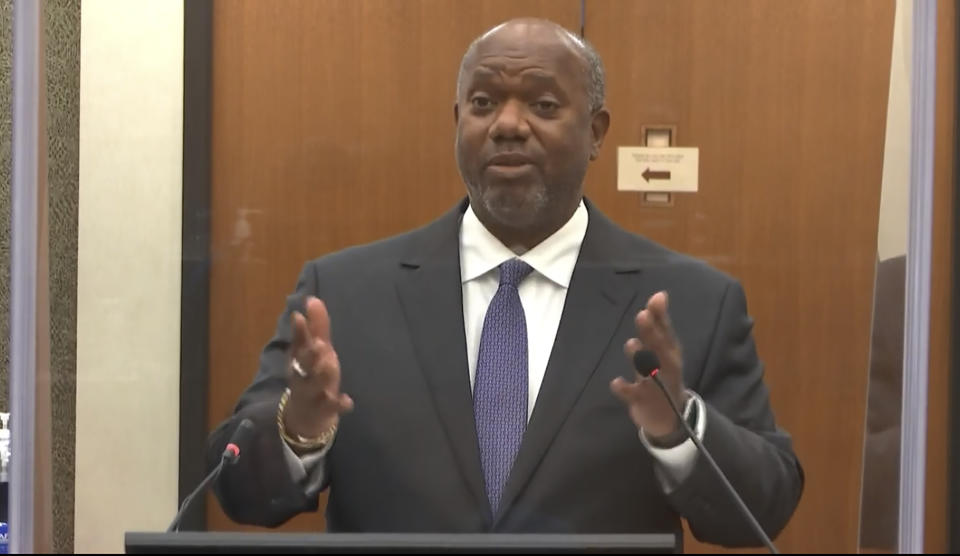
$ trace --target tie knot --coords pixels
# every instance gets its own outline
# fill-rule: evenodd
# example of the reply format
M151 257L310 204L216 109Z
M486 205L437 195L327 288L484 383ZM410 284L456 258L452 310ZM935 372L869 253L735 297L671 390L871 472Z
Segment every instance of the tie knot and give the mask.
M526 277L531 273L533 269L530 265L519 259L515 258L505 262L500 265L500 286L509 285L515 287Z

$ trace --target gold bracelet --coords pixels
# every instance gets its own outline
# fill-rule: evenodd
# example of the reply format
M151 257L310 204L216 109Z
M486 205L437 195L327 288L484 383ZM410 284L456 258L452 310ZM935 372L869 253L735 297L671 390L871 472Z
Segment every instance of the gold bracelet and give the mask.
M278 408L277 417L277 421L279 432L284 441L294 448L305 451L314 451L324 448L332 439L338 428L336 423L329 429L316 438L306 438L298 434L293 437L287 433L284 424L284 414L285 408L290 396L290 390L288 387L281 397Z

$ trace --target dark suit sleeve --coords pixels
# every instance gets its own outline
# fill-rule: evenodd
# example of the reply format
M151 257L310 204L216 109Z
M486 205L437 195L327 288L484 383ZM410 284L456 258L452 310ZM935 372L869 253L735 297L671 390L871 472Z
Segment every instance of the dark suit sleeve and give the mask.
M775 538L787 524L799 501L805 483L802 468L793 451L791 437L777 426L770 406L768 391L763 381L763 366L758 358L752 334L753 320L748 316L744 292L738 283L732 282L726 290L703 369L697 384L690 385L705 401L707 408L707 422L703 443L770 538ZM691 475L669 495L670 503L688 522L694 536L700 541L729 546L763 545L705 458L698 457Z
M292 340L290 318L293 311L304 311L306 295L317 295L317 281L313 266L307 263L303 269L298 280L295 292L288 297L285 310L278 321L274 336L262 351L259 370L253 382L240 397L233 415L214 430L208 441L207 464L209 469L213 469L239 423L247 417L254 423L255 432L248 446L241 446L241 457L235 465L226 467L214 485L214 491L225 513L232 519L240 523L272 527L280 525L301 512L317 510L318 496L307 496L303 487L293 482L284 454L276 420L279 401L286 386L286 367L288 360L288 348Z

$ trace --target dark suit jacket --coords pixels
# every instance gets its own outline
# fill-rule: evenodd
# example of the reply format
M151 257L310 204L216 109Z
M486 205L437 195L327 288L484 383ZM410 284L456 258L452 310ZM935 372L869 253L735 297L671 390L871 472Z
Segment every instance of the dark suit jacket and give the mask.
M253 419L257 435L237 465L225 469L214 489L228 516L239 522L275 526L304 511L315 510L319 501L291 481L276 424L277 403L285 386L290 311L303 308L304 296L312 294L326 301L331 318L333 342L342 366L342 389L355 399L355 410L344 417L328 458L327 524L330 531L506 532L629 533L681 531L680 518L687 518L697 539L728 545L755 545L759 543L706 462L699 457L691 476L668 496L655 475L655 461L642 444L624 406L611 393L609 383L617 376L635 376L621 349L626 339L634 335L633 318L655 291L668 290L672 320L684 348L684 383L702 396L709 408L704 443L772 538L788 523L802 493L803 475L787 434L776 427L751 333L744 293L737 282L701 263L622 230L588 203L589 222L541 389L497 515L492 515L485 495L472 408L463 323L458 235L466 200L438 220L418 230L369 245L349 249L306 263L272 340L265 347L256 378L239 400L235 414L211 434L208 458L212 468L240 419Z

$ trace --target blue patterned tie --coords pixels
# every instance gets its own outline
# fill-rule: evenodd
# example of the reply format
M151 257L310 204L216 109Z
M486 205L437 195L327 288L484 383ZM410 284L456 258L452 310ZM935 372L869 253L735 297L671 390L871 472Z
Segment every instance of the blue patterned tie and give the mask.
M512 259L500 265L500 285L486 312L478 355L474 393L474 410L482 465L487 493L493 512L497 512L504 487L520 446L527 422L528 386L528 349L526 321L517 286L533 270L528 264L518 259Z

